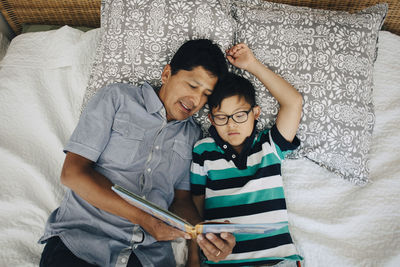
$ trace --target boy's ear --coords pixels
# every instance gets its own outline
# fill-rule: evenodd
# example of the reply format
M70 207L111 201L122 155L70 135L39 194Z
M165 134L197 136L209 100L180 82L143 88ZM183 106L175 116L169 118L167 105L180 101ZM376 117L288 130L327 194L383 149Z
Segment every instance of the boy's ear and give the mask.
M253 111L255 118L256 121L259 117L261 113L261 109L260 106L257 105L253 107Z
M161 75L161 78L162 84L165 84L168 80L171 75L171 68L170 64L169 64L165 65L165 66Z
M213 121L212 118L211 114L209 112L208 115L208 119L211 123L214 127L215 126Z

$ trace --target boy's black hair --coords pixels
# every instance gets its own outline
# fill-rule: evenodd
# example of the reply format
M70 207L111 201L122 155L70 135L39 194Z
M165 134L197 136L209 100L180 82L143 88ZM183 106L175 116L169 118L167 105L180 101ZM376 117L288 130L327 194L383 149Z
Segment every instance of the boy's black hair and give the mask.
M183 70L190 71L199 66L203 67L206 70L219 79L223 77L228 71L227 64L225 57L221 49L218 45L207 39L197 39L188 41L181 46L174 55L170 62L171 70L172 75L176 74L179 70Z
M250 104L252 107L256 105L255 89L251 82L245 78L236 74L232 73L227 73L224 78L218 81L216 86L212 94L208 97L208 101L207 103L209 107L210 113L214 108L218 108L223 100L224 99L236 95L244 98L246 102Z

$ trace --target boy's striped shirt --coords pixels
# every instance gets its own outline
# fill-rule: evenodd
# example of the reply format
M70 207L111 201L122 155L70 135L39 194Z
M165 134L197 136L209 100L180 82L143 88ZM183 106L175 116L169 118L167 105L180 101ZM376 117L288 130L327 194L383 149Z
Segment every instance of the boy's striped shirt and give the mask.
M193 150L193 160L191 168L191 190L194 195L205 195L204 210L204 220L222 221L228 220L234 223L244 223L287 222L288 218L281 174L281 162L285 156L299 145L299 141L296 136L292 143L286 141L274 125L270 130L266 130L256 134L254 129L252 135L246 139L241 153L237 154L230 145L222 140L218 135L214 127L209 128L211 136L197 142ZM235 236L237 242L232 254L224 260L217 263L206 262L211 265L239 266L269 264L282 260L301 260L292 241L288 228L286 227L271 234L253 235L240 234Z

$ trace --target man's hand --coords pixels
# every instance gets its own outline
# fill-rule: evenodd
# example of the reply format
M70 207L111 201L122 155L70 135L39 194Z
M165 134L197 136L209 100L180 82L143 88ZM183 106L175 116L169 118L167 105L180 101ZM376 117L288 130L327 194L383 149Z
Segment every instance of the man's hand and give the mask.
M232 234L228 233L221 233L219 238L216 234L208 233L205 235L201 234L197 236L197 242L202 250L207 259L211 261L217 262L226 258L230 254L231 254L234 247L236 243L235 238Z
M146 222L141 224L142 228L144 229L158 241L169 241L174 240L180 237L182 237L186 239L191 239L191 238L190 234L186 233L166 224L162 221L158 219L151 216L148 217L152 217L151 218L147 220L146 218Z

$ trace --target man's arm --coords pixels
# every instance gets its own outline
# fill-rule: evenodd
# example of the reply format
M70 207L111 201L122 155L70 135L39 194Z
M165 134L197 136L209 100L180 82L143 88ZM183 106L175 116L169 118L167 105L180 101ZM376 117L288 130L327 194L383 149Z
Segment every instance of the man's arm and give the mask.
M197 238L197 244L199 245L207 259L216 262L226 258L232 251L236 243L235 239L233 235L229 233L222 233L218 236L211 233L207 233L206 235L200 234ZM193 202L192 197L190 191L180 190L175 190L175 195L173 203L171 205L170 210L175 213L179 216L187 219L190 223L194 225L202 221L202 219L199 215ZM197 249L193 241L189 246L190 253L197 253Z
M226 51L228 60L235 66L251 73L259 79L269 91L274 98L279 102L280 107L277 118L276 123L278 130L287 141L292 141L297 131L301 116L302 106L302 96L294 87L281 77L272 71L256 59L251 50L244 44L238 44Z
M162 241L173 240L179 237L190 239L190 235L174 228L169 226L145 212L131 205L111 190L112 183L104 176L97 172L93 168L93 162L75 153L68 152L65 159L61 175L61 182L72 190L82 198L94 206L98 208L116 215L127 219L133 223L138 224L157 240Z

